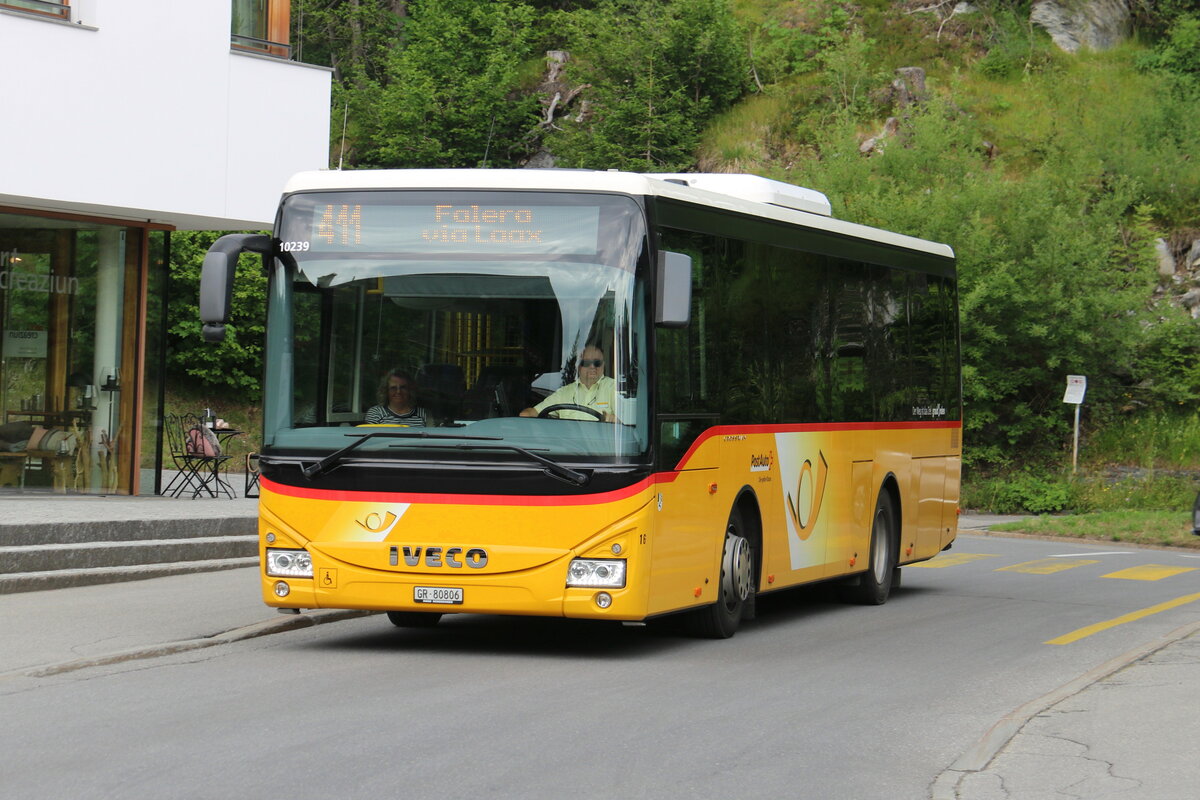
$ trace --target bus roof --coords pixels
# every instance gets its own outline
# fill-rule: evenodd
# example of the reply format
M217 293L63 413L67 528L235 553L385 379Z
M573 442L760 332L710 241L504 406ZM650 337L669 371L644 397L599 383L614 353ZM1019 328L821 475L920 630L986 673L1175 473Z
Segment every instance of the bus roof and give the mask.
M326 170L297 173L284 186L284 195L299 192L352 190L405 190L428 189L525 190L599 192L669 198L891 245L947 258L955 257L950 246L834 218L828 201L820 192L752 175L700 173L641 174L628 172L563 169L403 169L399 170Z

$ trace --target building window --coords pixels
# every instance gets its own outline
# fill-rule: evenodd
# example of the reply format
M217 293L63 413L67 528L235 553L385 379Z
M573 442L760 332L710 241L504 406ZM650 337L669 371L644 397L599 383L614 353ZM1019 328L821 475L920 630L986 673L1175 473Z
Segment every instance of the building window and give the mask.
M157 421L160 409L140 393L147 357L158 361L162 328L146 329L146 265L152 256L161 261L166 236L162 230L64 214L42 215L0 207L0 441L0 496L10 489L126 495L153 489L153 473L148 471L146 487L139 467L140 425L143 410ZM144 447L153 454L151 438ZM143 330L157 338L146 340Z
M69 0L0 0L0 8L12 9L64 20L70 18Z
M233 49L289 58L291 49L289 42L290 0L232 0L231 39Z

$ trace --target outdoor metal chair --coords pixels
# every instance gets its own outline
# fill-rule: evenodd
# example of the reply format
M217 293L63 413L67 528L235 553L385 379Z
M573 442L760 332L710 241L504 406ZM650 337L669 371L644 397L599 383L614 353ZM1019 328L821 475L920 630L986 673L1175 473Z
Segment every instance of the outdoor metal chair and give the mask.
M167 415L164 420L171 457L178 472L165 489L164 493L176 498L191 490L193 499L203 494L216 498L223 493L232 499L233 495L227 482L222 477L221 472L230 457L219 452L218 448L207 454L201 443L203 439L203 423L195 414Z
M245 457L245 474L244 497L251 498L255 498L259 497L259 483L261 474L258 463L259 453L248 453Z

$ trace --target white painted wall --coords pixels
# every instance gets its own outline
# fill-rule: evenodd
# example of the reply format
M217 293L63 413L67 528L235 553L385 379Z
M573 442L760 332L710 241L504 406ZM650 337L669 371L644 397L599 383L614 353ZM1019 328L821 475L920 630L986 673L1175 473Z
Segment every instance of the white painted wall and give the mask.
M330 71L293 62L230 52L230 3L215 0L81 0L75 10L79 24L46 21L0 11L0 205L51 209L167 223L183 229L226 230L269 227L286 177L297 171L328 167Z

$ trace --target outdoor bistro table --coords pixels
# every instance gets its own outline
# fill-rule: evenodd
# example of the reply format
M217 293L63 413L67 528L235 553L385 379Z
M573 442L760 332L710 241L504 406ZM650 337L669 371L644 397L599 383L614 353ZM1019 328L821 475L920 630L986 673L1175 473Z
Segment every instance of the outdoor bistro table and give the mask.
M231 428L215 428L211 429L216 436L221 449L221 453L227 455L228 444L234 437L243 435L244 431ZM217 495L223 491L232 499L236 497L231 484L222 476L218 465L214 465L214 471L213 476Z

